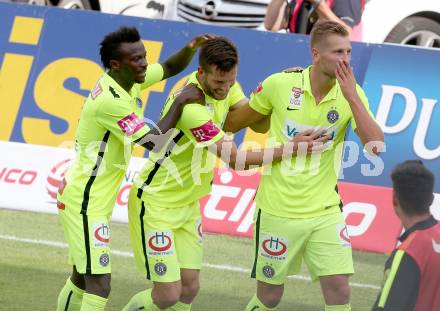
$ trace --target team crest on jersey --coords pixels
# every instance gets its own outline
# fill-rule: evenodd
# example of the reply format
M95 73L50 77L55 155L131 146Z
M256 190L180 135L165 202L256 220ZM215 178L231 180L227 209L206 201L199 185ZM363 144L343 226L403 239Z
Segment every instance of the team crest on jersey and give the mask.
M97 222L92 225L92 230L94 247L97 248L107 248L109 244L110 238L110 229L107 222Z
M262 257L278 261L283 261L287 258L288 252L288 240L287 238L268 235L261 235L261 241L260 254Z
M334 109L330 110L327 114L327 118L328 122L333 124L334 123L339 119L339 113Z
M348 227L344 224L337 224L336 227L340 242L341 246L344 247L351 247L351 243L347 228Z
M93 90L91 91L90 95L93 100L97 98L102 92L103 89L102 88L99 82L95 85L95 86Z
M207 109L210 113L214 113L214 108L212 103L206 103L206 107Z
M146 239L147 247L147 256L170 256L174 254L174 249L173 245L172 232L170 231L155 231L147 233L147 241Z
M136 105L138 108L142 108L142 100L141 99L137 97L136 100Z

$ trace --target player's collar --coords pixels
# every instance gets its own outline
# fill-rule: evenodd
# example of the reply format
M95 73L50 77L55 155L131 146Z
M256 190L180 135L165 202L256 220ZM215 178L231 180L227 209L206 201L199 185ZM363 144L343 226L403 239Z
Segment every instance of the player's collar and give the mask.
M104 74L105 81L107 82L109 89L109 90L114 96L115 97L119 96L122 100L123 98L131 100L131 95L123 88L109 75L108 71L107 70ZM133 85L132 90L134 86L135 85Z
M437 220L431 215L428 219L421 221L417 223L408 229L399 237L399 241L402 242L413 232L417 230L422 230L427 229L437 224Z
M303 90L306 91L313 97L313 95L311 87L310 72L312 67L310 64L310 66L303 70L302 75L303 83L302 81L303 86ZM339 85L337 81L336 82L330 90L326 95L324 99L326 100L324 101L331 100L336 100L338 96L339 90Z

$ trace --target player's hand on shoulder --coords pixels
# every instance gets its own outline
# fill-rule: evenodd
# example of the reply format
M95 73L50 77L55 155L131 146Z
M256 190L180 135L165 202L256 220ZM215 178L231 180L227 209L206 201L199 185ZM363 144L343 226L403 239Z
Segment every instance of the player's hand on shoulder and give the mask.
M191 103L198 103L202 105L205 105L205 97L203 92L197 85L193 83L189 83L180 89L174 94L175 98L175 102L184 105Z
M300 73L305 69L299 66L295 66L297 67L291 67L283 70L284 73Z

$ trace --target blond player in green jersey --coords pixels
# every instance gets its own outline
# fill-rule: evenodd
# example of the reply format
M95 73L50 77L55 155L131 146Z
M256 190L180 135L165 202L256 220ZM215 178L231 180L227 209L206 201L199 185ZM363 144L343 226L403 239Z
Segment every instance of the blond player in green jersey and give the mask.
M207 36L196 37L190 43L168 59L162 64L147 64L145 47L136 28L121 27L118 31L108 34L101 43L100 53L102 62L106 70L86 100L81 113L76 135L76 157L59 190L58 201L59 214L69 248L69 262L73 267L72 274L59 294L57 310L83 310L104 310L110 290L111 261L109 244L110 240L110 219L118 191L131 155L134 142L149 149L161 147L161 140L166 141L164 133L175 126L185 103L197 101L203 102L203 93L193 85L187 86L180 94L166 115L155 128L150 130L143 120L141 90L178 73L186 67L199 46L211 37Z
M206 42L200 50L198 70L190 75L188 83L197 84L205 94L205 106L194 104L186 105L176 127L175 132L164 149L156 153L151 153L148 160L131 189L129 201L129 226L137 266L146 278L153 281L153 288L136 294L123 310L127 311L140 310L152 311L163 310L188 311L199 290L199 273L202 262L202 233L199 200L210 192L215 160L217 156L234 168L240 167L244 168L280 160L283 156L290 157L298 151L298 143L303 142L310 153L324 148L323 143L329 140L328 136L319 137L322 133L302 133L284 145L265 150L249 151L239 151L233 141L227 137L222 129L227 114L248 102L236 80L238 60L238 53L234 45L228 40L220 37ZM171 96L165 105L162 115L170 108L176 97ZM312 151L314 143L319 145Z
M378 153L384 138L383 133L372 117L366 96L356 81L350 66L351 46L346 29L336 22L324 21L316 24L311 34L312 65L301 72L283 72L274 74L265 79L254 92L249 104L229 114L225 129L233 132L270 116L270 141L276 145L284 143L304 130L324 130L331 138L332 146L316 156L294 157L272 165L270 171L264 172L256 197L256 210L254 227L255 255L252 276L257 279L257 292L246 307L246 311L275 310L283 294L285 280L288 275L298 274L303 259L314 281L320 280L326 311L347 311L351 309L349 301L350 293L348 277L354 273L350 241L340 207L340 199L336 186L341 162L342 148L349 123L370 152Z

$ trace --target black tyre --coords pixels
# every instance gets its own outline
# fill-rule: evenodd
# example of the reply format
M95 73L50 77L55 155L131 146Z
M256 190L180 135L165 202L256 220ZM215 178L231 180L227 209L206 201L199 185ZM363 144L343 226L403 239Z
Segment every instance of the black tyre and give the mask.
M59 7L70 9L84 9L88 10L92 9L90 2L91 1L85 0L59 0L57 4L55 4Z
M385 40L385 42L389 42L403 44L414 45L428 47L433 47L440 48L440 24L435 21L428 18L422 17L417 17L415 16L406 18L395 27L390 33Z

